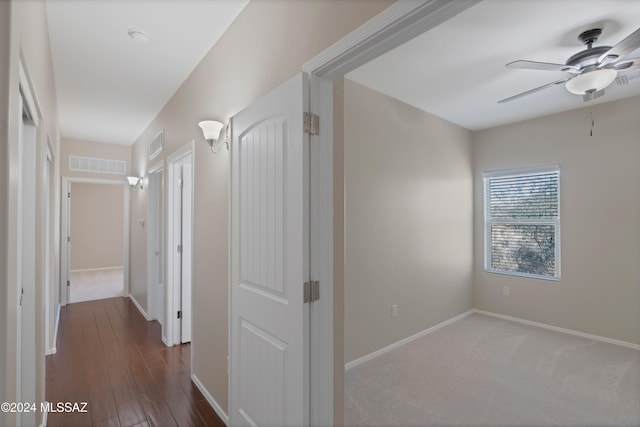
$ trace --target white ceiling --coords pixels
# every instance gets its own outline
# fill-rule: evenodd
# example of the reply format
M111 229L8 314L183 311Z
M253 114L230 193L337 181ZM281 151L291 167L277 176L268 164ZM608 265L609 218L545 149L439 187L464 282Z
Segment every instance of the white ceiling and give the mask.
M246 5L249 0L47 0L46 5L62 136L91 141L131 145L139 136ZM147 44L134 43L126 33L132 27L142 29L152 37Z
M577 39L578 34L587 29L598 27L604 31L595 46L606 45L612 46L640 27L640 0L484 0L439 26L349 73L347 77L371 88L469 129L476 130L586 106L581 96L570 94L562 84L504 104L497 104L497 101L567 76L561 72L507 69L504 64L520 59L564 64L571 55L585 48ZM595 103L607 102L640 94L640 73L636 70L627 72L632 79L626 87L613 83ZM640 56L640 50L629 56Z

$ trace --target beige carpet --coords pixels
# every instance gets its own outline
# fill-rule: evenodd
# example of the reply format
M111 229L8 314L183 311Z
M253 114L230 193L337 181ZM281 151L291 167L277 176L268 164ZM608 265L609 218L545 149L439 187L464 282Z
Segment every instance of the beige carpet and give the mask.
M474 314L390 352L346 371L345 422L349 426L640 426L640 351L577 337L478 314Z
M69 303L111 298L123 295L124 281L124 268L113 268L111 269L84 271L72 271L70 274L70 284Z

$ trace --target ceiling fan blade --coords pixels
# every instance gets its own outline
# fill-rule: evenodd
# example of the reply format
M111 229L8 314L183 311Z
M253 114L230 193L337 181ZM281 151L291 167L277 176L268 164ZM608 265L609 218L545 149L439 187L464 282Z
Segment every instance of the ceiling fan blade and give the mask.
M640 48L640 28L639 28L599 57L597 62L600 64L605 64L617 61L619 59L623 58L637 49Z
M612 68L619 71L626 70L632 68L636 68L640 66L640 57L636 58L632 58L619 63L616 63Z
M518 60L506 64L506 68L525 69L535 70L554 71L561 71L573 73L577 74L580 70L578 67L562 64L551 63L534 61L524 60Z
M498 103L505 103L522 97L542 90L552 86L564 83L571 78L567 78L565 79L561 79L527 91L498 101Z

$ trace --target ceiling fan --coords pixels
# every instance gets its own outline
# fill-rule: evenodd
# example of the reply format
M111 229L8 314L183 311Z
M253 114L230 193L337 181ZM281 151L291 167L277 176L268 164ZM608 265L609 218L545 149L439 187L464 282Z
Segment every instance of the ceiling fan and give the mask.
M577 38L585 44L587 48L573 55L563 64L521 60L514 61L506 64L506 68L512 68L553 71L561 71L569 74L569 76L501 100L497 103L505 103L556 85L564 84L567 90L574 94L583 96L584 101L588 101L604 95L604 89L616 80L619 71L623 71L640 68L640 57L627 58L627 56L640 48L640 28L612 47L608 46L592 47L603 31L599 27L582 32Z

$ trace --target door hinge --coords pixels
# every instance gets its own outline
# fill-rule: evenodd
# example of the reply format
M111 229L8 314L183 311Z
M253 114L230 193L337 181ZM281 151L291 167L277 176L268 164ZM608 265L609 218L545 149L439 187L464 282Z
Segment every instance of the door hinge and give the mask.
M181 254L182 252L182 245L180 244L178 245L177 246L177 252Z
M308 303L319 300L320 294L319 281L310 281L304 283L303 294L303 302Z
M67 242L70 243L71 242L71 238L69 235L67 238Z
M319 117L313 113L305 112L304 115L304 132L313 135L319 135Z
M182 311L180 310L178 311L177 312L177 318L180 319L182 318Z
M71 192L68 192L67 195L68 198L71 198Z
M68 280L67 283L67 287L71 286L70 285L70 280Z

